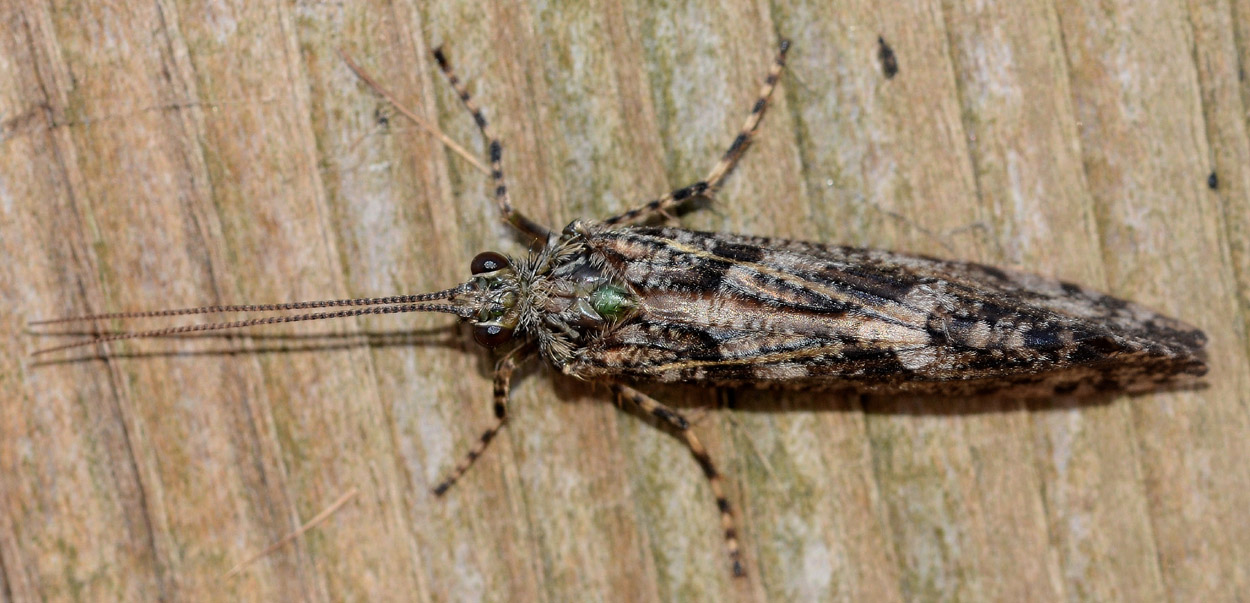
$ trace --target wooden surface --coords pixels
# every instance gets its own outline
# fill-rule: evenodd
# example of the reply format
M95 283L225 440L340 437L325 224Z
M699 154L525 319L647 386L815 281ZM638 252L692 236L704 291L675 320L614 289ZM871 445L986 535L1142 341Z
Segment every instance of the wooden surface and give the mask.
M944 2L667 3L619 8L613 3L360 3L146 2L9 2L0 7L0 514L0 600L1127 600L1229 600L1250 591L1250 312L1250 81L1250 0ZM61 340L27 334L26 320L85 312L427 292L461 282L476 251L524 249L498 220L485 178L392 112L351 74L335 52L341 47L454 138L481 153L482 143L428 56L444 43L505 143L505 165L517 206L554 228L576 217L604 217L703 176L740 125L777 44L777 31L794 39L790 67L756 144L713 208L682 218L691 227L894 248L1028 269L1093 285L1194 322L1212 336L1205 390L1114 399L1106 403L862 399L806 393L643 388L699 417L698 432L722 467L738 510L750 579L731 581L709 490L680 441L609 404L606 391L531 367L515 389L512 421L484 458L443 500L428 492L490 423L490 358L446 315L392 317L259 330L254 337L166 339L63 354L43 363L28 354ZM353 487L360 492L325 523L228 579L227 570L295 529ZM901 72L887 81L878 58L878 34L894 47ZM737 410L698 410L731 400Z

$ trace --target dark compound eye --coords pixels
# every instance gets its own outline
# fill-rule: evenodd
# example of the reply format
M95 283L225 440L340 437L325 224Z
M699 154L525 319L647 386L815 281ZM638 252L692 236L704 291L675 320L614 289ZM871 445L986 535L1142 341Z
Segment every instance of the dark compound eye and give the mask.
M485 347L494 348L499 346L511 340L513 334L513 330L498 324L492 323L479 323L474 325L473 330L473 336L476 342Z
M499 270L508 267L509 263L506 257L496 252L489 251L480 253L474 257L471 263L471 273L475 275Z

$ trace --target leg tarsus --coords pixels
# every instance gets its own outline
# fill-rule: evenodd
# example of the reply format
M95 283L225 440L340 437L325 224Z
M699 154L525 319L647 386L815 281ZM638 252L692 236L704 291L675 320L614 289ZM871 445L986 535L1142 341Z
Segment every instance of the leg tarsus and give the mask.
M745 571L741 557L741 552L737 536L733 510L723 490L720 475L706 449L691 430L689 421L673 409L631 387L619 384L613 384L612 389L621 399L629 402L644 413L658 418L677 430L688 446L708 481L721 516L721 525L734 577L745 577Z
M669 210L690 199L706 195L710 189L708 181L700 181L673 191L663 196L624 213L604 220L605 224L611 225L623 222L631 222L637 219L645 219L657 213L667 215Z
M723 180L735 166L750 145L764 114L770 97L775 89L785 65L785 57L790 45L789 40L782 40L777 54L756 100L753 104L748 116L739 132L716 165L703 180L692 185L671 192L642 206L604 220L604 223L609 225L649 218L657 212L662 213L692 197L710 195L718 189Z
M529 346L523 345L511 351L496 363L493 388L495 423L482 434L479 439L452 472L435 487L432 491L435 496L442 496L460 479L481 455L505 423L507 419L507 404L512 376L516 368L529 357Z
M434 58L462 103L472 116L488 146L490 174L494 184L494 198L505 221L544 245L548 242L551 232L548 228L530 219L512 206L502 170L502 143L490 133L488 123L479 107L475 104L467 88L455 74L441 46L433 51Z

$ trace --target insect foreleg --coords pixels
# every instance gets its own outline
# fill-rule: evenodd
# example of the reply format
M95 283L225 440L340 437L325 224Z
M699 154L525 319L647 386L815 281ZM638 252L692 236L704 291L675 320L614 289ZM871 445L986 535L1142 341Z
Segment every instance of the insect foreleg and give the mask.
M542 244L546 244L551 234L549 229L525 216L512 206L502 170L502 146L499 140L491 135L487 121L482 112L473 101L465 85L454 73L445 54L440 47L433 52L436 61L463 104L472 116L488 146L489 161L492 178L495 186L494 195L497 204L505 220L519 230L533 237Z
M716 165L703 180L686 187L671 192L642 206L605 220L604 223L609 225L647 219L658 213L663 213L692 197L709 195L715 192L729 172L734 168L747 149L762 119L770 97L775 89L785 65L785 57L790 45L789 40L782 40L779 50L756 100L739 133Z
M714 496L721 516L721 524L734 576L745 576L745 570L741 560L741 554L736 532L735 521L731 505L724 493L720 475L706 449L691 430L689 422L676 411L660 402L630 387L619 384L612 384L612 389L620 398L629 402L645 413L665 421L676 429L684 440L702 469Z
M435 496L442 496L457 481L461 478L484 451L505 423L507 418L507 406L512 376L518 366L533 355L532 346L522 345L511 351L496 363L493 385L494 411L496 421L492 426L483 432L479 439L452 472L433 489Z

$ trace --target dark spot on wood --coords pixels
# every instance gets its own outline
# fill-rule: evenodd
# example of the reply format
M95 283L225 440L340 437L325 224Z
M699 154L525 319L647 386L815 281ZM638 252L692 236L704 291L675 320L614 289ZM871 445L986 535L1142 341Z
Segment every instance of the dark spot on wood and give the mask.
M1213 171L1208 175L1207 182L1208 187L1212 190L1218 189L1219 184L1217 172Z
M879 46L878 57L881 63L883 73L887 79L892 79L900 71L895 53L889 44L884 40L883 36L878 36L878 42Z

